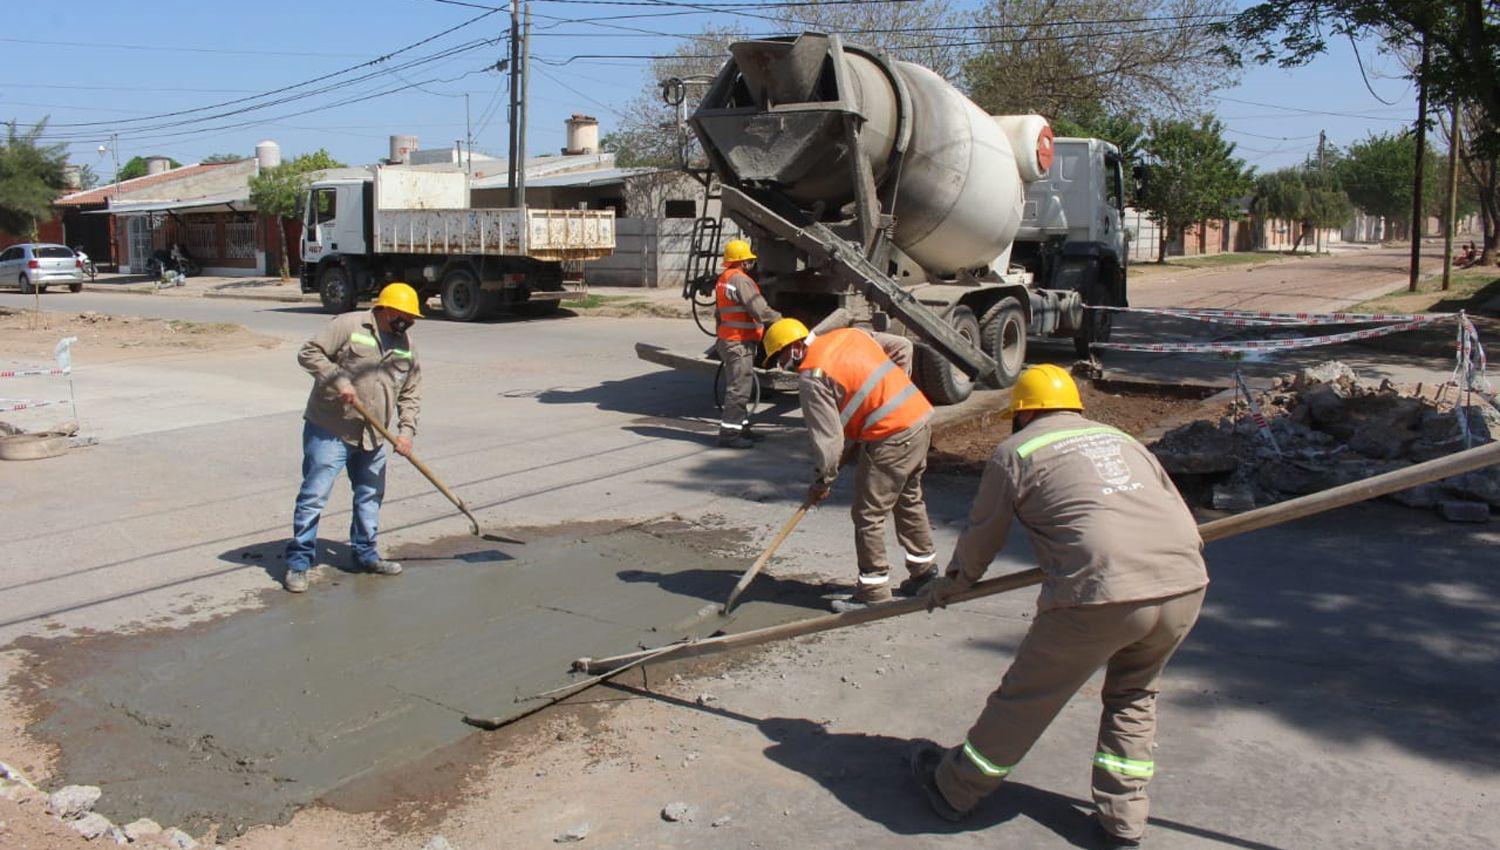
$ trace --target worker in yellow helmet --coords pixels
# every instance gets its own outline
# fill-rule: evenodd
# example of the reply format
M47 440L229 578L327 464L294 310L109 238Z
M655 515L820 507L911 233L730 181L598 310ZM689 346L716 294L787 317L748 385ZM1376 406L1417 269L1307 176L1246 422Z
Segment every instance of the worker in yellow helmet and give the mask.
M347 470L353 493L353 518L349 541L356 567L381 575L398 575L402 565L382 558L376 544L379 508L383 497L387 454L382 438L351 405L355 401L385 425L394 417L398 423L394 451L409 456L420 412L421 371L408 330L421 315L421 299L410 285L397 282L383 287L371 310L350 312L334 318L301 347L297 360L315 379L304 414L302 482L294 507L292 538L287 545L284 587L297 594L308 588L308 572L314 563L319 518L340 470Z
M766 326L780 319L781 315L768 305L758 285L751 275L756 257L747 241L737 239L726 243L723 260L724 269L715 285L717 351L723 365L725 388L717 443L721 447L748 449L753 445L749 429L748 408L753 390L754 362Z
M775 358L783 368L797 370L800 405L813 447L814 477L806 499L815 504L827 497L847 451L858 452L852 506L858 574L856 589L849 598L832 600L833 611L844 613L893 599L885 533L886 515L892 515L908 575L896 591L911 596L937 577L935 549L921 484L930 444L933 407L909 378L914 344L903 337L847 327L816 334L796 319L784 319L772 325L764 338L769 360Z
M1102 666L1106 670L1101 693L1103 712L1092 765L1092 784L1102 838L1111 846L1138 846L1149 818L1145 787L1154 770L1155 705L1164 666L1195 623L1208 582L1197 524L1170 479L1151 453L1124 432L1085 418L1078 387L1062 367L1044 365L1025 370L1014 388L1011 409L1014 433L999 445L988 464L946 574L923 589L931 609L977 582L1006 542L1013 520L1025 529L1044 577L1035 617L1010 666L961 745L945 750L928 741L912 752L911 768L934 810L947 820L962 820L985 795L997 789L1075 692Z

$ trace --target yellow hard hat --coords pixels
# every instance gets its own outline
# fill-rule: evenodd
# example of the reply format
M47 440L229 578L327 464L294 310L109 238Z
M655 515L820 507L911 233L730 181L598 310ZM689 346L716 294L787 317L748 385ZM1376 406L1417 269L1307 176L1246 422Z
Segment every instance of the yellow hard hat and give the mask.
M749 243L744 240L732 240L726 244L724 252L724 263L739 262L756 259Z
M783 318L770 325L763 338L763 342L766 352L764 364L768 365L781 349L792 343L806 338L809 334L808 328L799 320L792 318Z
M1083 406L1077 386L1071 375L1061 367L1050 364L1043 364L1026 369L1019 377L1013 390L1010 411L1011 416L1026 410L1066 410L1083 411Z
M395 282L387 285L383 288L375 302L375 306L389 308L417 318L421 318L420 300L414 288L404 282Z

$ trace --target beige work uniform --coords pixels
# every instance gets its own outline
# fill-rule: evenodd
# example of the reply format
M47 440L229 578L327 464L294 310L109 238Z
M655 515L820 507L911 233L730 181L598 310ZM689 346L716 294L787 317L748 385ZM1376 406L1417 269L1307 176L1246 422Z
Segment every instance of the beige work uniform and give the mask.
M388 428L393 416L397 419L397 434L410 438L416 435L421 402L421 370L408 332L387 345L371 310L340 314L303 345L298 355L298 363L315 378L303 417L349 444L372 450L384 443L380 435L351 406L343 404L337 393L352 386L362 407Z
M1149 814L1145 787L1154 770L1155 707L1162 669L1196 620L1208 580L1197 525L1169 478L1149 451L1127 435L1070 411L1041 416L999 445L988 464L948 573L976 582L1005 543L1012 520L1024 526L1045 576L1038 602L1038 614L1005 675L961 745L948 753L937 773L937 784L951 804L965 811L1000 785L1071 697L1102 665L1106 671L1101 697L1104 706L1093 764L1093 794L1104 827L1118 836L1140 838Z
M720 427L721 433L741 431L749 425L748 408L753 391L755 359L761 350L759 341L727 339L721 335L716 342L716 349L724 369L725 386ZM782 316L769 306L757 284L749 275L740 271L732 275L726 289L731 301L743 306L753 320L765 326L779 320Z
M859 444L851 514L855 528L855 547L861 586L867 588L888 584L890 568L886 550L885 517L892 514L898 542L904 551L907 570L914 575L928 570L935 559L935 548L921 484L931 439L930 415L886 439ZM830 484L836 479L846 439L840 414L846 400L839 384L830 378L805 371L799 375L799 399L814 450L815 476L819 482ZM875 332L870 335L897 366L910 376L914 349L911 341L899 336Z

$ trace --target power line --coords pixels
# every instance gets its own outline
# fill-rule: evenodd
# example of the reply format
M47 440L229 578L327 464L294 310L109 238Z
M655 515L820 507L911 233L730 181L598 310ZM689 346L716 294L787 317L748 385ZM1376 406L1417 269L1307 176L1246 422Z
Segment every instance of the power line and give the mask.
M1388 106L1395 106L1396 102L1386 100L1376 93L1371 85L1362 61L1358 46L1353 36L1352 32L1347 33L1350 44L1353 50L1362 79L1367 90L1376 100Z
M160 53L167 49L161 44L140 44L72 41L55 41L0 37L0 42L39 46L102 49L140 50ZM307 57L308 53L304 51L255 50L221 47L207 48L172 45L169 51L173 53L193 53ZM325 53L319 52L319 56L347 58L362 55L345 53Z
M1236 98L1221 95L1209 94L1208 97L1216 100L1265 108L1278 109L1302 114L1328 116L1358 118L1370 120L1391 120L1403 123L1410 123L1405 119L1388 116L1310 109Z

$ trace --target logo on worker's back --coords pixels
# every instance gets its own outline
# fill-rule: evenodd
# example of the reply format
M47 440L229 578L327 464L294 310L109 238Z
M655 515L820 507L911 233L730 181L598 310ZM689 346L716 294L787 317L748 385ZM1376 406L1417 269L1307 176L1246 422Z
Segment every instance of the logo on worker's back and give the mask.
M1080 451L1089 458L1101 480L1107 485L1104 489L1104 495L1138 489L1142 485L1138 482L1131 483L1132 474L1122 454L1123 441L1113 435L1102 435L1106 438L1091 440L1080 447Z

